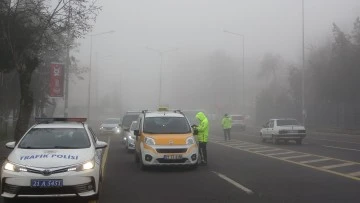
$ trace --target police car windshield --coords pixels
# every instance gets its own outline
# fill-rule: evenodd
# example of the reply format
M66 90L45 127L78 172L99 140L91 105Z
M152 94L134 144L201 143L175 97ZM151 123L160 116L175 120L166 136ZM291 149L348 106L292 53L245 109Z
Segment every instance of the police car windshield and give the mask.
M21 141L18 148L41 149L71 149L90 148L90 141L84 128L33 128L25 136Z
M182 134L189 133L191 132L191 128L187 121L185 117L147 117L146 119L145 117L143 129L144 133L159 134Z

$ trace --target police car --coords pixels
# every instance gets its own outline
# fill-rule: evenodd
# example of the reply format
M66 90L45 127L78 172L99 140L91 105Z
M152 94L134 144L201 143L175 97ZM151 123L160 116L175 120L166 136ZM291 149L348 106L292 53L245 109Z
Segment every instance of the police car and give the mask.
M87 119L69 118L47 118L45 119L36 119L37 123L28 130L18 143L10 142L6 144L7 148L13 149L2 167L1 176L1 194L5 202L12 202L13 199L27 197L25 198L40 197L80 197L87 200L98 199L102 173L101 166L102 149L107 148L107 143L98 140L90 127L84 123Z

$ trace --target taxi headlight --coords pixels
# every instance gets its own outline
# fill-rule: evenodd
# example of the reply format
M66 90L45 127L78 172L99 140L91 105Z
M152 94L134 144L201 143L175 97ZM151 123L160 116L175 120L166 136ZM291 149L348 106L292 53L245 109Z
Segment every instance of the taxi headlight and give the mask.
M195 139L192 137L188 137L186 140L186 144L189 145L195 144Z
M149 137L145 137L145 143L148 145L155 145L155 140L153 138Z
M6 161L4 166L4 170L6 170L16 172L26 172L27 170L26 168L19 166L18 166L7 161Z

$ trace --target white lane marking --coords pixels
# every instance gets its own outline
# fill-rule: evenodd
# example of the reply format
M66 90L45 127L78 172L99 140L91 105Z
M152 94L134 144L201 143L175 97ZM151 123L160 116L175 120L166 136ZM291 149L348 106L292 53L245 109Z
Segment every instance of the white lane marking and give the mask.
M220 173L213 171L212 172L217 175L218 175L218 176L231 184L247 193L247 194L252 195L253 193L253 191L249 189L235 181Z
M360 171L355 172L349 173L346 175L353 176L360 176Z
M342 167L348 166L355 165L355 163L342 163L340 164L330 165L326 166L322 166L321 168L326 169L332 169Z
M291 152L284 152L276 153L264 154L268 156L280 155L287 154L298 153L300 152L289 151Z
M352 151L356 151L360 152L360 150L359 149L345 148L332 146L324 145L322 145L323 147L332 148L346 150Z
M254 151L252 152L258 153L269 152L278 151L282 151L285 149L276 148L278 149L261 150L262 151Z
M333 160L330 158L322 158L320 159L311 160L305 161L300 161L299 163L305 164L310 163L320 162L324 161Z
M331 140L327 139L313 138L311 138L307 137L306 139L320 140L324 141L335 142L344 143L359 144L360 146L360 142L356 142L344 141Z
M313 155L304 154L306 155L289 156L290 157L280 157L283 159L287 159L300 158L312 156Z
M246 150L253 150L264 149L268 149L271 147L262 146L261 148L260 146L255 148L250 147L252 148L246 148Z
M258 147L261 145L253 144L245 144L247 145L243 144L245 145L231 145L231 146L244 148L249 147Z

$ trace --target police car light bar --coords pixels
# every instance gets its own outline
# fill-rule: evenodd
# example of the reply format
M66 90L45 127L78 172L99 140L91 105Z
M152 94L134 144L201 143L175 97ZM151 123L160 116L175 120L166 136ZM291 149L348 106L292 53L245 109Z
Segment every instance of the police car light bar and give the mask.
M87 121L87 118L35 118L35 121L38 123L49 123L57 121L70 122L79 122L83 123Z

